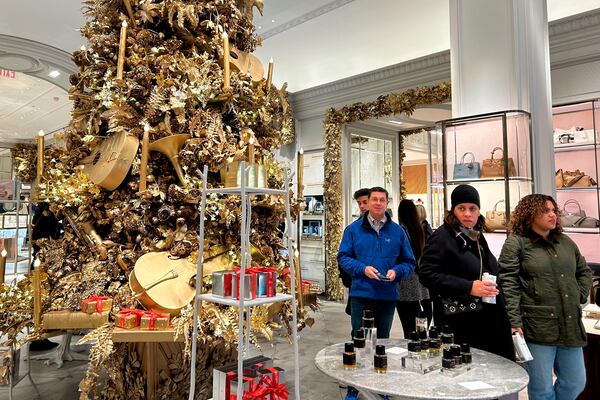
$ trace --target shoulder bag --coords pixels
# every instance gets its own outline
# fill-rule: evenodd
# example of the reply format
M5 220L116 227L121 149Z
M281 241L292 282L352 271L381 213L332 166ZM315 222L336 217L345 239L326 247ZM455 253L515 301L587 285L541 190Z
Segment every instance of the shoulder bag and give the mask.
M468 295L469 296L453 297L442 297L441 300L443 307L444 315L448 316L470 312L480 311L483 307L480 297ZM476 243L479 252L480 268L479 280L481 280L482 274L483 261L478 239Z
M480 163L475 161L475 155L471 152L467 152L462 155L460 162L454 165L453 174L453 179L478 179L480 176ZM471 162L465 162L465 158L469 154L471 157Z
M484 159L482 163L481 174L481 178L496 177L504 177L504 164L503 149L500 147L496 147L492 150L490 159ZM516 170L515 166L514 161L510 156L507 160L508 164L508 176L516 176ZM497 150L500 150L501 154L500 158L494 158L494 155Z
M582 209L578 201L574 199L570 199L565 202L561 211L560 222L563 227L572 228L595 228L600 227L600 222L598 219L591 217L587 217L585 210ZM571 204L577 206L577 211L567 211L567 206Z
M498 205L505 202L504 200L500 200L494 204L493 211L486 211L486 226L493 230L504 230L507 226L507 222L506 213L504 210L500 211L497 210Z

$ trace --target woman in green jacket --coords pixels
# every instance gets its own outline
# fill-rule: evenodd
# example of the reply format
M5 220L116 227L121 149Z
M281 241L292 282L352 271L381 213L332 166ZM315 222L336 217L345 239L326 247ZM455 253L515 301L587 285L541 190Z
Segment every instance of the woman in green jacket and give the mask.
M552 197L540 194L524 196L517 205L510 221L511 234L504 244L498 261L500 266L499 283L505 295L507 309L513 332L523 336L534 358L526 364L530 379L528 390L529 399L553 399L562 400L575 399L584 389L586 379L582 348L586 343L586 335L581 319L581 303L585 303L592 283L591 271L576 245L567 235L562 234L557 204ZM555 385L552 376L553 370L557 377Z

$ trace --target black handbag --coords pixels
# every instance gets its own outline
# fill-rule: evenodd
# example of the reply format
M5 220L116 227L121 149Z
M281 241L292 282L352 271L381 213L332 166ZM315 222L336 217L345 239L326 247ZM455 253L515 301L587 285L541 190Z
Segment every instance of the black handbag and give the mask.
M463 296L458 298L442 297L441 300L443 307L444 315L448 316L470 312L480 311L483 307L480 297L468 296ZM478 249L480 262L480 273L479 280L482 276L483 259L482 258L481 250L478 239L476 244Z

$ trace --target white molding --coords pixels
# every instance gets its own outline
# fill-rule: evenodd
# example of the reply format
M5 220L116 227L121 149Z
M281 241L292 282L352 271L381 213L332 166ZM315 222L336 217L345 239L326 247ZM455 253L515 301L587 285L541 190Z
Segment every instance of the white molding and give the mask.
M71 59L71 54L57 48L38 42L18 37L0 34L0 68L15 70L42 79L60 87L68 91L70 87L69 76L77 71L77 68ZM8 64L2 64L8 60L16 60L22 63L23 67L18 69ZM62 74L55 79L48 76L48 73L53 70L58 70Z
M355 0L335 0L337 1L332 1L316 9L310 11L300 16L275 27L266 31L260 35L265 40L271 37L286 31L311 20L334 10L354 1Z

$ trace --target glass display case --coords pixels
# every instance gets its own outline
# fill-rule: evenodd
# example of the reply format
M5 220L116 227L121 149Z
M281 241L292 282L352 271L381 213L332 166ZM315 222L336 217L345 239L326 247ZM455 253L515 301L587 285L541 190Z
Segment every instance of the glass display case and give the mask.
M600 203L598 187L600 146L599 145L596 125L600 117L600 104L599 100L594 100L575 104L562 105L553 107L553 135L555 154L557 202L562 212L561 221L565 232L573 238L588 262L600 263L600 256L599 236L600 232Z
M436 124L436 129L430 133L431 150L438 150L431 155L431 189L432 219L438 225L442 223L445 210L450 209L450 194L459 184L468 184L474 186L479 192L481 203L481 212L486 218L489 227L495 232L504 234L497 240L503 242L510 213L521 198L533 192L531 120L529 113L517 109L441 121Z

